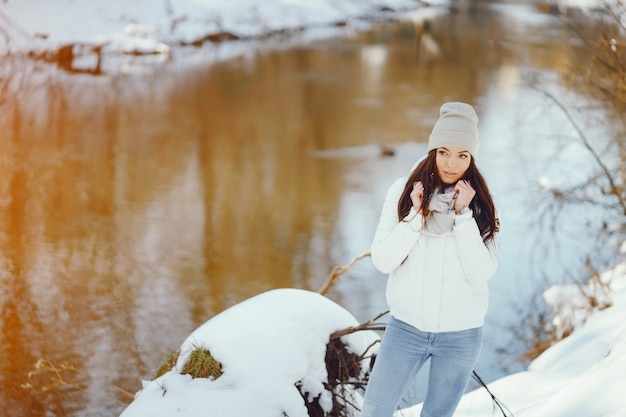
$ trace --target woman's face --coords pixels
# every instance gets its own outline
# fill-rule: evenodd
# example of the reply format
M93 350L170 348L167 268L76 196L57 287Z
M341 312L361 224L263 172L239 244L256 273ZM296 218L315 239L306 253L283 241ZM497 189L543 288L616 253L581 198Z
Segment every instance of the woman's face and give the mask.
M471 160L471 154L467 151L460 148L450 147L437 148L436 157L436 166L438 174L442 181L446 184L456 184L463 176L469 167Z

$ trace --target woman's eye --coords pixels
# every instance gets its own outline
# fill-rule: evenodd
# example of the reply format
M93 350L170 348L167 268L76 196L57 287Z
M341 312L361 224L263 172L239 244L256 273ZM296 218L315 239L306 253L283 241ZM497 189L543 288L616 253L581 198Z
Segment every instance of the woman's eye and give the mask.
M460 157L461 159L465 159L469 156L466 154L461 154Z
M437 152L441 155L446 155L446 151L444 150L440 150Z

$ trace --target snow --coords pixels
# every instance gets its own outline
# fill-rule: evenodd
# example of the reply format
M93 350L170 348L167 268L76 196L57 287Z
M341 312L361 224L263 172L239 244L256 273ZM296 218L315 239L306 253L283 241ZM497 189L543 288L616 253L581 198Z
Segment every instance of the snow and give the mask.
M548 3L556 5L559 9L564 10L573 9L589 11L592 10L597 10L603 8L607 0L557 0L555 1L546 2Z
M293 289L276 289L253 297L234 306L211 319L197 329L183 342L175 368L154 381L144 381L144 387L120 417L159 416L205 417L255 415L260 417L286 415L293 417L308 416L303 398L295 387L300 382L310 401L320 396L320 403L326 412L331 408L331 393L324 387L327 380L325 353L330 334L337 330L357 325L356 319L345 309L321 295L309 291ZM521 417L556 417L560 416L611 417L626 417L626 378L626 298L626 263L602 274L600 279L604 286L595 285L591 279L589 289L608 288L610 292L602 294L610 308L588 310L588 304L580 302L578 294L566 286L554 286L545 293L548 302L556 302L555 309L572 297L570 309L576 328L568 337L553 345L532 362L526 371L507 376L489 384L489 388L514 416ZM199 348L206 349L223 364L223 375L216 379L193 378L179 374L191 351ZM494 404L484 387L468 393L463 397L455 417L494 417ZM341 338L350 351L357 354L375 353L377 345L368 349L379 337L378 333L368 330L353 333ZM418 405L402 410L401 415L418 417L422 407ZM355 404L361 404L361 391L352 391ZM359 413L350 408L356 417Z
M331 409L331 393L324 387L327 380L325 353L330 334L337 330L358 324L350 312L319 294L298 289L277 289L259 295L236 305L209 320L190 335L181 345L179 360L174 368L153 381L146 381L132 403L122 412L121 417L170 416L190 417L247 416L307 416L307 410L296 384L309 394L309 400L319 397L323 410ZM220 32L227 32L243 38L259 36L270 31L327 25L370 14L384 7L407 11L406 20L419 21L415 0L265 0L261 2L250 0L135 0L131 2L120 0L4 0L0 5L0 54L32 50L53 50L63 44L74 43L103 46L107 52L169 54L174 46ZM531 363L526 371L507 376L489 384L489 388L516 417L540 417L547 416L622 417L626 415L626 263L583 285L553 286L543 295L557 313L554 324L557 331L574 330L569 336L552 346ZM179 373L192 350L207 349L223 366L223 375L216 379L195 378ZM492 416L498 414L487 391L481 388L464 395L455 416ZM361 331L341 338L352 352L362 355L380 335L370 331ZM562 8L594 9L598 2L591 0L562 0L555 2ZM421 405L402 411L405 416L418 416ZM359 405L360 392L354 391L354 402ZM592 307L588 301L592 295L598 303ZM440 5L446 2L433 0L431 4ZM621 250L626 254L626 241Z
M167 0L156 2L152 0L117 1L95 0L32 0L25 1L7 0L0 3L0 51L53 50L64 44L75 43L93 45L104 45L106 51L128 53L135 51L168 53L171 47L203 38L208 35L225 32L244 38L260 36L267 32L335 24L355 17L371 15L383 8L411 10L417 8L415 0L344 0L340 2L332 0L276 0L259 2L255 0ZM433 0L434 4L442 1Z
M611 290L612 306L589 314L584 324L579 324L571 335L552 346L530 364L527 371L503 378L489 385L492 390L517 417L569 416L604 417L626 416L626 378L626 329L626 263L604 273L601 278ZM455 416L490 416L490 400L479 390L465 396ZM556 287L547 291L555 292Z
M295 289L276 289L248 299L219 314L198 328L183 342L175 368L154 381L147 382L132 404L122 413L122 417L143 416L244 416L273 417L283 415L298 417L308 415L302 396L296 387L296 383L302 386L302 391L308 393L310 401L318 397L322 408L329 412L332 405L331 393L323 387L328 378L325 365L326 345L332 332L358 324L355 318L345 309L318 293ZM180 373L192 351L197 349L208 350L222 365L223 375L216 379L194 378ZM379 338L374 331L359 331L341 338L349 350L360 355Z
M312 40L342 31L349 35L371 29L371 17L382 16L404 19L416 24L448 2L447 0L429 0L418 2L414 0L267 0L260 2L253 0L136 0L126 2L121 0L30 0L26 1L7 0L0 2L0 55L28 53L46 59L67 59L67 55L55 55L64 47L69 47L73 54L69 67L75 72L104 72L145 73L158 64L169 62L177 54L184 54L187 62L194 56L203 59L208 51L213 59L226 59L246 54L254 40L261 41L269 34L278 35L289 32L295 40ZM219 42L224 38L248 43L243 46L238 42ZM219 58L214 55L219 50Z

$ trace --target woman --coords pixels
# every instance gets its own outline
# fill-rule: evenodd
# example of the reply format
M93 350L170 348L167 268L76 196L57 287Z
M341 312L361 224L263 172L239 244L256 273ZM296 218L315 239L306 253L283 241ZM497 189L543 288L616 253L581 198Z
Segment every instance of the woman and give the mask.
M495 238L498 227L493 201L486 183L475 164L478 147L477 115L471 105L456 102L442 104L439 117L429 138L427 156L421 160L408 176L395 181L388 191L371 248L372 261L379 271L389 274L386 295L391 314L366 391L361 417L391 417L398 407L405 392L424 363L430 358L428 389L420 417L447 417L453 415L477 361L482 343L482 328L488 304L487 282L496 271L498 264Z

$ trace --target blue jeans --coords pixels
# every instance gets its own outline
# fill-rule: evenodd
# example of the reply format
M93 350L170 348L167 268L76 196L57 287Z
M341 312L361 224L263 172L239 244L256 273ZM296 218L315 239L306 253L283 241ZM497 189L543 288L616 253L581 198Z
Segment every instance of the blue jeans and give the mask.
M452 416L464 392L479 355L482 343L482 327L460 331L434 333L424 332L406 323L391 317L384 333L376 360L366 389L361 417L392 417L405 393L424 363L430 358L430 369L427 394L422 407L421 417L448 417Z

